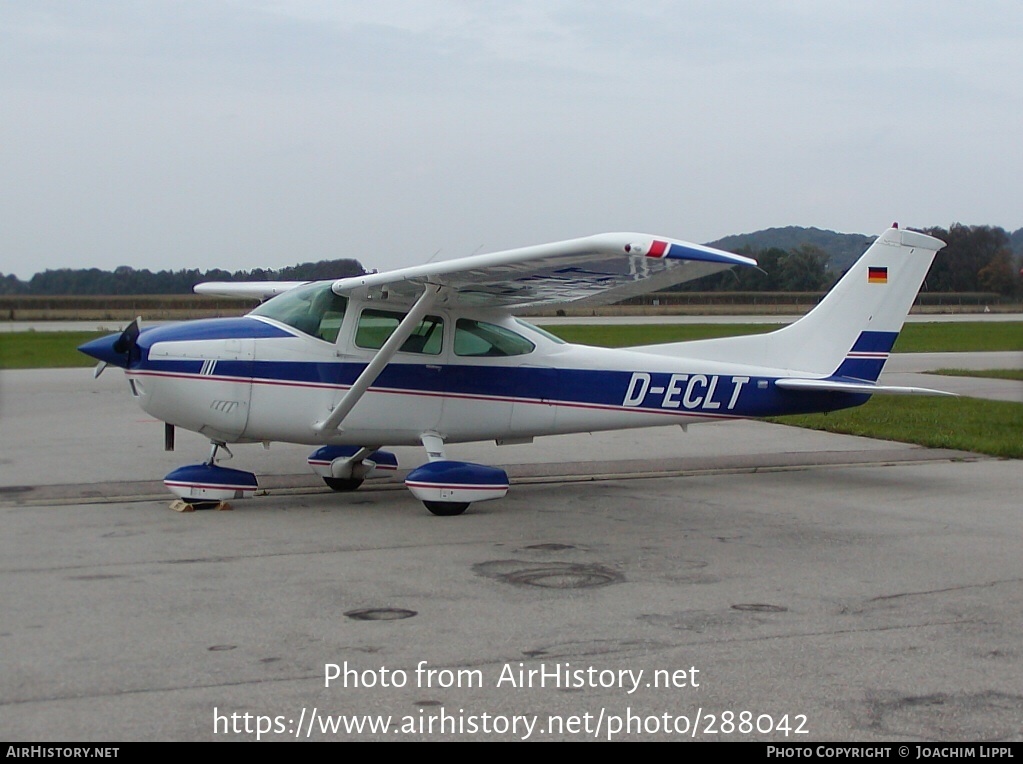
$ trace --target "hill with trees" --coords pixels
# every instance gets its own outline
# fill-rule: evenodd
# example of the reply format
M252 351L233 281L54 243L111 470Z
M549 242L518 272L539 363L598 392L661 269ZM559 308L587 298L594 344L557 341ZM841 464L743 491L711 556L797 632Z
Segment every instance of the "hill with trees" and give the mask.
M827 269L836 273L842 273L858 258L876 237L859 234L844 234L812 227L808 228L802 227L790 226L781 228L771 228L747 234L732 235L711 243L711 246L734 252L764 252L774 249L789 252L807 248L814 248L826 254Z
M785 227L726 237L710 244L758 259L759 269L735 269L690 282L682 287L684 291L817 291L829 288L868 247L875 238L856 234L844 234L813 228ZM947 246L939 253L922 287L922 292L988 292L1011 296L1023 292L1023 228L1009 234L1000 227L953 224L949 228L933 227L920 230L946 242Z

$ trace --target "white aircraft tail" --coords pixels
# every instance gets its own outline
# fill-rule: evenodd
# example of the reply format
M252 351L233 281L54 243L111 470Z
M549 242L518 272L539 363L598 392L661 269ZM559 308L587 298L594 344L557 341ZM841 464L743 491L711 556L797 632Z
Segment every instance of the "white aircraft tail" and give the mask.
M647 352L669 352L699 359L747 364L785 371L795 376L830 377L875 383L935 256L945 243L928 235L896 228L887 230L877 239L815 308L791 325L767 334L635 348Z

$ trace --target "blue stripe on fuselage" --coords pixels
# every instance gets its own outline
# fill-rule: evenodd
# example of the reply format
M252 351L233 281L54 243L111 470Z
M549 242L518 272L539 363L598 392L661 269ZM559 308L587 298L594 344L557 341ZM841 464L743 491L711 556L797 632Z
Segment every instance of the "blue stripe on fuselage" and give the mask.
M776 388L772 378L698 374L464 365L438 365L392 363L381 373L371 389L410 394L477 398L621 410L716 417L757 417L828 410L858 405L869 396L827 392L790 391ZM138 371L142 373L188 376L206 380L222 378L252 380L254 384L271 384L345 388L352 385L366 364L346 362L291 362L218 359L213 375L199 376L203 361L148 359Z

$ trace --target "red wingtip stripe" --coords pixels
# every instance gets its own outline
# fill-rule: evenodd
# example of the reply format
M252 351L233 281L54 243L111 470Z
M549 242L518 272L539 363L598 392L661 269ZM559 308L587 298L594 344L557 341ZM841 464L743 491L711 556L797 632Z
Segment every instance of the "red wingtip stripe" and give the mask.
M667 249L667 242L654 239L646 256L659 258L663 257Z

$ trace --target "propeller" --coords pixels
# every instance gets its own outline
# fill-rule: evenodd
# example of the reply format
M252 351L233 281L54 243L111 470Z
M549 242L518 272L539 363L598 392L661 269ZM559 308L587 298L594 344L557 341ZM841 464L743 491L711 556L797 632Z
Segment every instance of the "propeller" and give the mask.
M97 359L100 363L95 367L93 375L95 379L110 365L128 369L137 347L137 340L141 331L141 317L136 317L122 333L105 336L79 346L78 350Z
M141 317L139 316L134 319L113 344L112 348L116 353L130 354L130 352L137 344L137 339L140 333Z

